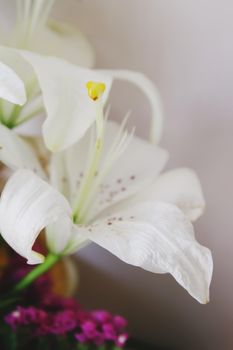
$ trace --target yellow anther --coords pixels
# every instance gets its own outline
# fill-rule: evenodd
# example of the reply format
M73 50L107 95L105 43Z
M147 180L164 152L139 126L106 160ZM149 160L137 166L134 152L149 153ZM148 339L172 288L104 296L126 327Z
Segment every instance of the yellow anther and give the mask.
M106 88L106 85L104 83L100 82L96 82L88 81L86 85L88 92L89 97L93 100L95 101L101 97L101 96L104 92Z

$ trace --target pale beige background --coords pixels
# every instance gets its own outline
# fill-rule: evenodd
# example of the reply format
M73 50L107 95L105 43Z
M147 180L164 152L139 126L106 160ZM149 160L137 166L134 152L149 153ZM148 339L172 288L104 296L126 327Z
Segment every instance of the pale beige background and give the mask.
M81 275L80 300L90 307L107 308L125 315L129 319L132 332L158 344L181 350L233 350L233 344L233 198L233 166L232 162L233 132L233 42L233 0L59 0L54 15L58 18L69 20L76 24L88 35L97 51L97 67L127 68L144 71L159 86L164 103L166 116L165 129L162 144L172 153L168 167L189 166L197 170L202 182L207 202L207 210L196 226L196 233L200 241L212 249L215 264L214 275L211 291L211 302L205 306L199 305L167 275L154 275L126 265L96 246L89 247L80 254L81 258L80 265ZM128 108L133 108L135 121L140 128L140 134L145 135L148 127L149 111L148 107L137 91L129 92L126 98L126 89L119 91L119 85L114 100L114 117L120 119Z
M157 83L163 98L166 115L165 130L162 144L171 151L170 166L188 165L197 170L202 182L207 202L207 211L196 226L197 235L200 241L212 248L215 264L214 277L211 289L211 303L206 306L201 306L188 295L168 276L155 275L127 266L99 248L92 246L82 253L80 298L92 307L107 307L116 312L121 312L129 318L132 330L141 336L165 346L188 350L232 350L233 346L233 199L233 169L232 158L233 136L233 1L225 0L88 0L79 1L70 0L65 5L59 4L62 8L58 16L69 18L88 34L97 51L97 66L103 67L130 68L140 70L147 74ZM141 133L145 135L148 119L148 110L143 100L136 104L140 96L137 92L131 94L126 99L124 90L117 101L124 99L124 104L114 109L116 117L120 119L124 111L133 106L135 119L141 127Z

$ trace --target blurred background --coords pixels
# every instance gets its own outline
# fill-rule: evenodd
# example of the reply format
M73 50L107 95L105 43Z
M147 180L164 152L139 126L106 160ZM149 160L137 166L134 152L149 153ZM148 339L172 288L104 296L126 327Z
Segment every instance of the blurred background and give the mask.
M88 36L96 51L96 67L123 68L141 71L149 76L158 86L163 100L166 119L163 138L161 144L171 152L168 168L188 166L196 170L201 180L207 204L205 215L195 224L198 241L212 249L214 261L214 274L211 289L211 302L207 305L200 305L193 299L168 275L154 275L123 263L97 246L89 246L78 255L81 280L78 299L88 308L107 308L128 318L131 333L156 345L177 350L233 350L233 166L232 159L233 137L233 45L232 41L233 25L233 0L66 0L58 0L54 13L54 17L74 23ZM140 136L146 136L149 129L150 111L146 101L137 90L128 85L116 84L112 96L113 118L121 120L128 108L133 110L133 122L138 127Z
M233 34L233 2L229 0L129 0L59 0L54 14L57 18L71 20L88 36L96 51L96 67L117 68L126 68L141 71L149 76L156 84L161 92L166 117L162 145L170 151L169 167L189 166L196 170L201 180L207 203L205 215L196 224L196 235L201 243L211 248L214 260L214 274L211 289L211 302L207 305L200 305L194 300L168 275L153 275L136 268L128 266L93 244L79 255L81 280L79 295L81 302L90 307L105 308L124 315L128 318L132 333L155 344L173 349L198 350L233 350L233 164L232 159L233 137ZM134 122L139 128L141 137L148 133L150 111L146 102L139 92L131 86L117 85L113 98L113 116L120 120L128 109L132 107Z

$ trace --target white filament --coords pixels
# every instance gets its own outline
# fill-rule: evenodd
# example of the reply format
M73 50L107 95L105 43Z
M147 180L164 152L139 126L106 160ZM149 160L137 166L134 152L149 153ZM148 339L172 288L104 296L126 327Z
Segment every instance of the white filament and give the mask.
M128 113L124 119L122 123L107 155L102 164L101 169L98 169L98 175L93 180L92 184L89 189L87 197L80 210L80 220L85 223L88 222L88 218L92 217L92 209L95 203L100 186L103 182L113 166L124 152L128 146L134 134L134 129L130 134L126 129L125 131L125 126L127 122L130 113ZM105 120L105 124L108 122ZM106 129L106 126L103 128Z
M99 164L103 147L103 143L105 127L103 112L103 105L101 99L97 102L96 117L96 140L90 156L89 155L90 160L85 173L81 184L78 198L74 206L73 216L74 222L81 222L80 213L85 202L88 197L88 194L92 185L94 179L96 175L95 175L98 169Z
M51 9L55 1L56 0L17 0L17 27L20 33L20 40L19 44L26 48L37 28L45 24L48 18Z

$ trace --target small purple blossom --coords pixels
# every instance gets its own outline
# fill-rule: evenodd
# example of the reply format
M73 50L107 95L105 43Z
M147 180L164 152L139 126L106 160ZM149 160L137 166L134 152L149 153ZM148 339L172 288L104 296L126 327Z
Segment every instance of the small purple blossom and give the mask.
M9 325L14 329L15 329L19 326L32 325L32 324L37 325L39 325L44 322L47 316L46 312L42 310L38 309L34 307L22 308L24 307L18 307L18 308L9 314L5 317L5 322Z
M5 322L15 330L17 326L21 325L22 323L22 317L21 313L18 309L5 316Z
M47 319L46 319L44 324L41 324L41 329L43 333L59 335L63 335L74 330L77 326L76 316L74 312L70 310L65 310L63 311L57 312L52 315L48 315Z
M81 327L80 332L76 333L75 337L79 342L88 344L93 343L96 345L101 345L107 342L113 343L117 346L122 347L124 346L128 338L128 333L124 332L127 322L122 316L112 316L108 311L94 311L87 315L88 319L82 323Z
M76 333L75 335L75 339L79 342L83 344L83 343L87 343L88 341L87 337L82 333Z
M103 310L87 311L82 309L77 301L71 298L66 298L56 295L52 291L52 282L49 274L47 273L38 278L32 285L21 294L22 305L18 306L4 317L4 321L18 334L28 334L30 344L37 341L38 337L48 337L52 341L62 338L66 341L71 342L71 348L75 348L77 342L81 344L95 346L107 345L108 347L116 346L123 349L129 335L125 331L127 323L123 316L113 315L107 311ZM4 294L16 283L31 271L31 267L25 264L24 260L13 252L10 252L10 263L0 276L0 292Z
M75 299L70 298L66 298L56 295L52 291L52 284L48 273L38 278L22 295L22 300L23 306L18 306L3 318L7 324L11 327L13 331L28 331L33 340L39 337L48 336L57 338L59 336L73 341L74 347L76 341L83 344L100 346L106 344L112 346L114 345L123 348L128 338L128 334L124 331L127 325L127 321L121 316L113 315L109 312L104 310L89 311L83 310ZM1 285L2 291L8 290L10 286L18 281L29 272L31 268L26 265L24 261L13 254L12 263L2 277L2 281L5 281Z
M123 333L119 335L118 336L115 343L116 346L121 347L125 346L126 343L129 337L128 333Z
M103 310L96 310L98 311L93 311L91 314L93 319L98 322L102 324L103 323L105 323L111 320L112 319L112 315L107 311Z
M86 322L85 320L81 326L81 328L86 337L91 339L95 334L96 330L96 323L95 325L94 321L90 320L86 320Z
M111 340L115 341L117 337L117 333L115 328L113 324L111 323L107 323L102 326L102 327L105 339L107 340Z
M30 326L33 330L35 335L59 335L63 336L67 334L74 334L74 338L81 343L100 345L104 344L106 342L111 342L117 346L123 347L128 338L128 334L124 332L127 322L122 316L113 316L109 313L105 311L100 311L88 312L81 310L80 306L72 299L68 299L63 303L62 298L55 297L53 302L51 299L47 306L46 311L35 307L18 307L5 317L5 322L15 330L19 327Z
M104 337L104 336L100 330L98 330L98 325L94 320L86 319L81 325L81 333L75 335L76 339L78 339L82 340L83 343L94 343L95 345L99 345L103 344L105 340Z
M118 330L121 330L127 327L127 323L128 324L125 318L119 315L117 315L113 317L113 322L115 326Z

